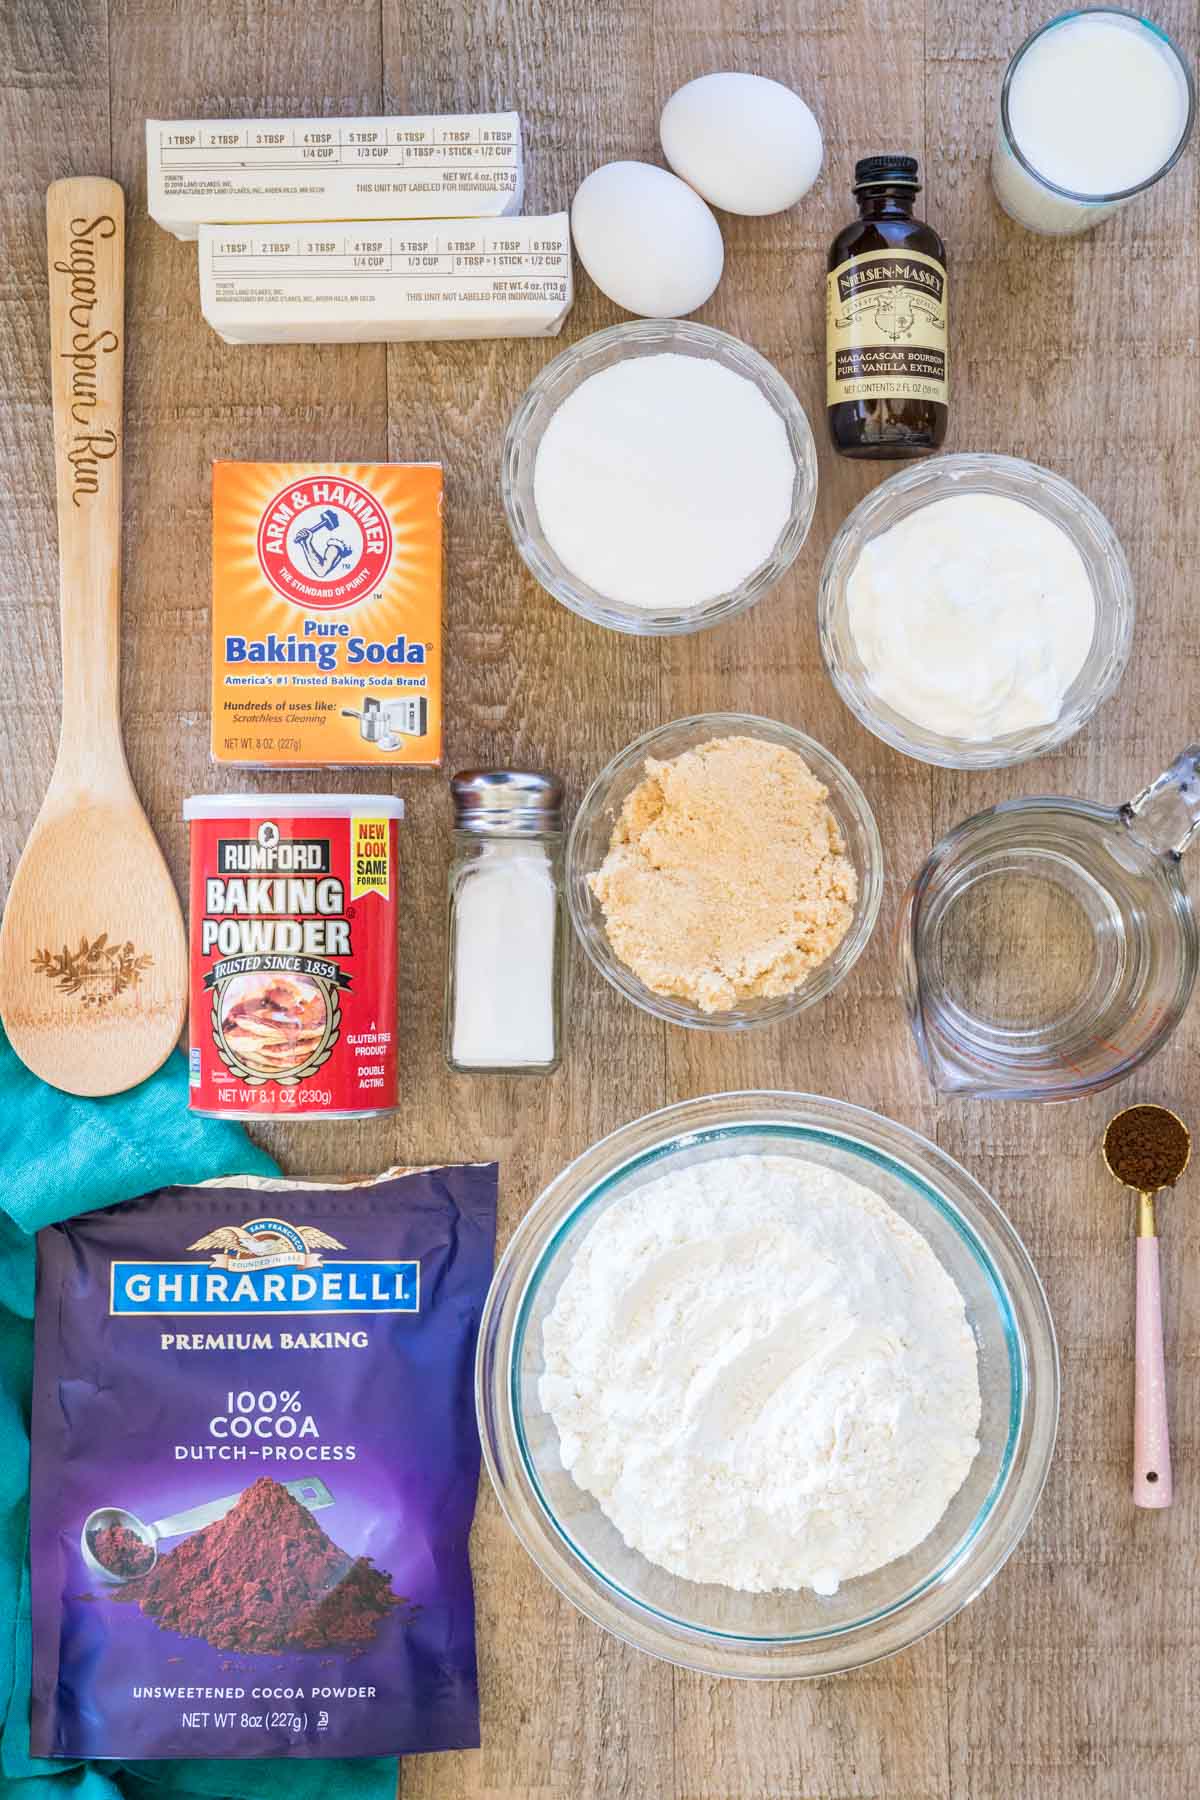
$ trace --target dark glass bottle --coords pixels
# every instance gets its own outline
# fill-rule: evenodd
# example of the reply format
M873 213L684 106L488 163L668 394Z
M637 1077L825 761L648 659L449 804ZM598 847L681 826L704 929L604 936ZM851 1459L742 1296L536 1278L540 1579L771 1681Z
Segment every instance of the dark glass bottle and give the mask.
M914 198L920 190L916 158L892 155L867 157L856 164L854 189L861 215L834 238L828 257L827 309L827 408L832 444L843 455L860 458L905 459L926 455L943 444L948 418L947 290L945 247L930 225L913 217Z

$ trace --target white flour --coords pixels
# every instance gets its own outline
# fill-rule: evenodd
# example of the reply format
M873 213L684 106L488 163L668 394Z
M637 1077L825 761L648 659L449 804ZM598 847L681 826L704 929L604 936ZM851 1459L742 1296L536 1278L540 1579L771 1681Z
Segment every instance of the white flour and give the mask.
M961 1295L924 1238L872 1192L843 1176L787 1158L748 1155L716 1160L667 1174L615 1201L587 1234L545 1322L540 1398L558 1428L563 1464L600 1505L629 1545L678 1576L750 1591L809 1588L823 1594L908 1552L933 1531L976 1456L980 1403L976 1349Z
M618 362L585 379L556 409L538 445L532 484L540 528L563 563L597 592L621 604L650 609L689 609L739 586L770 554L791 513L795 463L783 420L751 380L713 361L669 351Z

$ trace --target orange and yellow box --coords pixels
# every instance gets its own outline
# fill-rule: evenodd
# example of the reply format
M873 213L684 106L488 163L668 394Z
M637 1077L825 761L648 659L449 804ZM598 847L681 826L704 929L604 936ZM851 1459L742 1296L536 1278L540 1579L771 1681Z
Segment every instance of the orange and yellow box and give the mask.
M438 464L263 463L217 462L213 469L212 756L217 763L256 767L432 766L442 759L442 470Z

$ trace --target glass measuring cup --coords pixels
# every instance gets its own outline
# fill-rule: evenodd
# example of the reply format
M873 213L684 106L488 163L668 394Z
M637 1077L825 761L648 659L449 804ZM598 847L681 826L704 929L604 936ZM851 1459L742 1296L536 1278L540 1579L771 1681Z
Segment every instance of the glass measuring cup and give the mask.
M1180 858L1200 828L1200 745L1192 745L1134 799L1116 808L1054 795L1003 803L964 821L935 846L905 895L899 925L901 988L917 1046L934 1086L943 1092L1019 1099L1062 1100L1097 1091L1123 1078L1162 1047L1180 1020L1194 987L1200 951L1195 916L1180 873Z

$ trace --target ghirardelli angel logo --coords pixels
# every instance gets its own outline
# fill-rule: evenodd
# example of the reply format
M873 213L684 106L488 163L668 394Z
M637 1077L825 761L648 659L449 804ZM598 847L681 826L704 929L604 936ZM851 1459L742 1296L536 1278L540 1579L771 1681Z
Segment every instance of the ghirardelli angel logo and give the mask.
M296 1227L275 1218L258 1218L240 1226L224 1225L206 1234L188 1247L190 1252L210 1252L210 1266L228 1269L253 1265L260 1268L289 1266L308 1268L320 1267L323 1259L321 1251L346 1249L340 1241L314 1226Z

